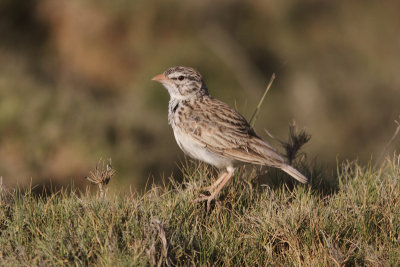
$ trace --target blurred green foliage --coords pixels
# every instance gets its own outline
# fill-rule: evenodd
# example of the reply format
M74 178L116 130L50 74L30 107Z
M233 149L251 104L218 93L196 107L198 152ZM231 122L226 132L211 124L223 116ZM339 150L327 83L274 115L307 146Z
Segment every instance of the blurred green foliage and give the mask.
M277 77L259 115L256 128L262 136L265 128L282 140L288 134L288 125L293 119L313 136L307 147L308 154L335 167L336 157L366 160L379 153L394 130L393 120L400 114L400 52L399 47L400 3L393 1L250 1L103 1L1 0L0 6L0 174L7 185L23 184L31 182L58 185L67 184L72 178L79 185L100 158L112 158L119 182L113 184L119 191L129 187L142 188L146 182L178 170L176 162L183 158L167 122L167 108L168 96L164 89L149 79L172 65L187 65L197 68L204 76L212 95L238 108L241 113L249 119L272 73L276 73ZM400 147L397 141L392 148Z

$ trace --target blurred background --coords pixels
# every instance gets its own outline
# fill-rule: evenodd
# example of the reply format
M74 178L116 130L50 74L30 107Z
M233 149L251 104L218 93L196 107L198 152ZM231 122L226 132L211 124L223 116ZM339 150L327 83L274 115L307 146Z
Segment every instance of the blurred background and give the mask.
M376 159L395 130L394 120L400 115L400 1L294 1L238 1L201 1L155 0L137 1L73 0L65 1L43 0L0 0L0 173L6 186L24 186L31 183L58 186L69 184L73 180L77 185L86 186L85 176L95 167L100 158L111 158L117 173L110 186L117 190L142 189L148 180L152 181L173 174L179 176L179 166L184 157L176 144L167 120L168 93L161 85L151 81L152 77L175 65L193 66L202 73L212 95L235 107L249 120L273 72L277 77L262 108L255 128L259 134L277 146L265 133L264 128L280 139L286 139L289 122L294 121L313 136L306 146L307 155L335 171L337 162L346 159L368 162L371 158ZM398 140L391 147L391 153L400 146Z

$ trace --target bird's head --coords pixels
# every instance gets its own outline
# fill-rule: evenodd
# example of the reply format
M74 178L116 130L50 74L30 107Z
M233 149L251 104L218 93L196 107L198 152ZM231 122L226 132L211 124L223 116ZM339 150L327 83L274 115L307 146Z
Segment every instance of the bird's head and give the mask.
M189 99L199 94L208 94L208 90L203 81L202 77L200 73L194 69L189 67L176 66L168 69L163 73L155 76L152 80L159 82L167 89L169 93L171 98L179 99L184 100Z

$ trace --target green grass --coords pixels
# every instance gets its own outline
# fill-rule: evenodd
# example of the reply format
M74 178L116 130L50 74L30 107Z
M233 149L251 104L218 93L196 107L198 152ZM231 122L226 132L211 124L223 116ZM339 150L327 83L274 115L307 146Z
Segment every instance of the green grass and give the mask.
M108 266L133 265L247 265L312 266L397 265L400 259L400 156L395 156L376 169L354 163L345 163L339 169L339 182L334 191L319 190L315 180L309 185L296 185L291 187L284 183L271 186L266 186L254 179L254 175L241 171L223 192L219 200L208 213L204 204L192 202L199 195L198 188L211 181L201 176L210 175L210 170L204 167L184 169L184 182L172 182L167 186L155 186L143 195L133 193L128 195L108 194L102 198L97 194L60 192L44 197L35 196L29 192L9 192L3 188L1 194L0 219L0 265L104 265Z

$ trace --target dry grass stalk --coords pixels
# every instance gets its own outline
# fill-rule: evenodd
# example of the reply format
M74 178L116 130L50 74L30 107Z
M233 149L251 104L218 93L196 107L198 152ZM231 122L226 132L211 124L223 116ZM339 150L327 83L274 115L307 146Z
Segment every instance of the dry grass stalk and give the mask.
M303 146L311 139L311 135L310 135L303 130L297 132L297 127L294 121L289 126L289 137L287 142L281 141L280 141L286 152L286 156L290 165L293 161L299 154L298 153Z
M396 138L400 131L400 125L399 121L396 120L394 121L397 126L395 131L391 138L385 146L383 150L377 160L374 166L376 168L379 163L380 161L381 163L382 159L386 153L388 149L392 143ZM400 116L399 117L400 119Z
M151 221L151 225L154 230L158 233L158 236L161 242L162 247L161 248L161 256L159 260L157 262L156 249L156 244L155 239L151 246L147 251L147 255L149 256L150 262L152 266L163 266L163 262L166 266L172 266L174 265L170 255L170 245L167 239L166 231L165 230L162 224L158 219L155 218Z
M99 188L100 193L101 197L105 195L105 191L104 188L109 182L112 177L115 173L116 172L113 168L111 164L111 159L109 159L109 164L108 162L106 166L104 166L104 160L100 159L94 171L90 171L90 175L85 178L93 184L97 184Z
M275 73L273 73L265 91L256 108L249 122L251 126L254 126L256 120L260 110L261 106L263 103L268 92L269 91L272 84L275 78Z

